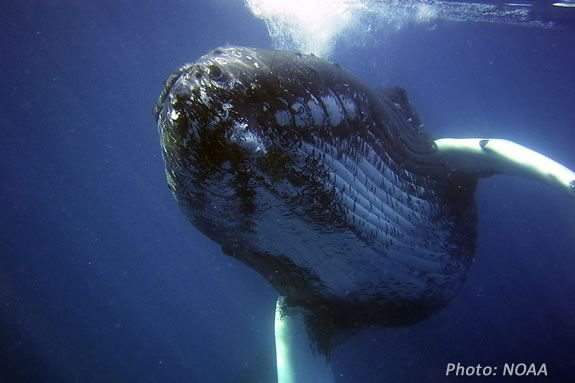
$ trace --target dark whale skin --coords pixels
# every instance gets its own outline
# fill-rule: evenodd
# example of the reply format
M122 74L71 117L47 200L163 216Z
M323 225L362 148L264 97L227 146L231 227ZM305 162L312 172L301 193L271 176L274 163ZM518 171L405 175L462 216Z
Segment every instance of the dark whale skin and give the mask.
M406 325L425 318L449 302L462 284L473 259L476 233L476 216L473 198L477 179L450 175L432 140L422 130L422 126L404 91L400 87L376 92L335 64L311 55L240 47L217 48L196 61L177 70L168 80L155 108L168 182L182 210L196 228L221 245L225 254L235 257L258 272L292 303L314 308L346 326L381 325Z

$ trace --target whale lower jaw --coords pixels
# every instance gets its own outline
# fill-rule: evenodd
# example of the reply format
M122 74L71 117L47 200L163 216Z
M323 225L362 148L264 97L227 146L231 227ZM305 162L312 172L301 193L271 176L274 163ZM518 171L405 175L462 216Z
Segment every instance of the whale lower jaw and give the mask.
M263 275L284 295L299 301L313 300L363 304L378 301L390 304L404 304L417 302L418 306L428 305L433 308L441 307L452 299L465 277L468 265L456 259L451 262L446 248L435 252L425 249L420 253L413 251L408 254L404 252L409 244L404 242L399 248L382 249L365 243L359 246L357 232L351 228L327 228L308 219L305 214L294 215L292 209L267 190L260 190L255 204L267 207L250 226L250 230L232 244L222 246L225 252L238 258ZM422 245L417 236L413 241L413 250ZM389 241L397 241L390 230ZM364 226L356 216L357 227Z

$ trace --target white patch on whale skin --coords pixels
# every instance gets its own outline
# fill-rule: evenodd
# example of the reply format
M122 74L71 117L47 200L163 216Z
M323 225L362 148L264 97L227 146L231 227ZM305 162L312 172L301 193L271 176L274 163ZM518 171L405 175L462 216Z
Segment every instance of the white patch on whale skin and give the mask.
M180 113L176 110L172 109L170 113L170 119L174 121L178 120L179 116L180 118Z
M218 114L218 115L221 119L225 119L229 118L229 111L233 109L233 105L228 102L224 103L223 102L221 110Z
M308 109L309 109L314 126L318 127L323 125L325 120L325 116L323 110L319 104L318 100L312 95L310 95L310 99L307 102Z
M291 110L293 111L293 115L295 124L298 128L302 128L308 126L309 124L308 120L309 118L308 114L303 103L299 100L294 102L291 106Z
M200 98L203 104L208 105L210 104L211 100L206 91L205 87L200 87Z
M281 126L285 127L289 125L290 121L290 117L288 112L284 110L279 110L275 112L274 116L277 123Z
M355 102L350 96L346 95L340 95L339 98L349 120L355 120L358 116L359 115L356 103Z
M327 111L330 122L333 127L337 126L342 122L343 118L342 112L338 103L333 95L325 95L321 97L321 101L325 107L326 111Z
M236 122L233 128L230 137L230 141L234 142L252 154L264 155L268 152L261 137L248 129L248 124L244 122Z

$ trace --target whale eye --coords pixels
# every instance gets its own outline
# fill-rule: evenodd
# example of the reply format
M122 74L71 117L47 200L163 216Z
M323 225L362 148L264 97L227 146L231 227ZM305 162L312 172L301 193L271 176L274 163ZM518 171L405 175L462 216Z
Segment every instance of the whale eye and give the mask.
M208 69L210 77L215 80L217 80L221 79L223 74L221 69L216 65L211 65Z

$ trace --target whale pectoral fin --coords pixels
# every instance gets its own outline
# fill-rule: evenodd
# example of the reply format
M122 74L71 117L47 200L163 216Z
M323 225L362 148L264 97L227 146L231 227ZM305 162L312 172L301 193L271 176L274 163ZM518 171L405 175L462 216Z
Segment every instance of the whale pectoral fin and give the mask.
M471 175L482 177L498 174L517 175L536 179L555 186L575 197L575 173L566 167L547 157L535 151L510 141L502 139L469 138L464 139L443 138L435 140L438 150L444 157L450 172L454 174Z
M278 383L298 383L303 382L326 383L336 383L331 367L329 350L321 350L313 336L313 332L309 327L309 318L312 313L307 309L300 306L288 305L286 298L280 297L276 303L275 322L274 328L275 332Z

